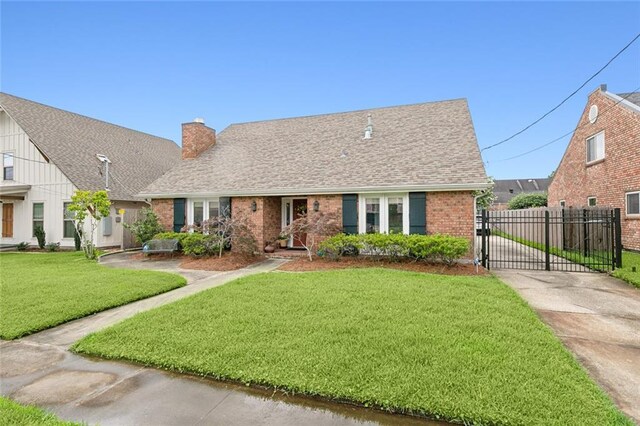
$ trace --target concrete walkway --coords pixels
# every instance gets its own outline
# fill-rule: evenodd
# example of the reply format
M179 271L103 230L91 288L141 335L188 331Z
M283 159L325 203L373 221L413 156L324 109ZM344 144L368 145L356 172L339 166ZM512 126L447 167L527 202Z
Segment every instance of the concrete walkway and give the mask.
M609 394L622 410L640 424L640 291L621 281L602 273L558 272L513 270L494 270L497 276L516 290L537 312L543 321L550 326L565 345L577 358L590 374Z
M271 259L237 271L219 272L181 270L178 260L148 261L133 260L134 254L119 254L104 258L102 263L108 266L138 269L152 269L180 273L187 278L188 286L61 325L16 341L0 341L0 393L21 403L37 405L55 413L63 419L108 425L206 425L213 424L236 425L297 425L301 424L328 425L423 424L440 426L444 423L384 413L344 404L338 404L216 381L189 375L177 374L133 364L82 357L69 352L68 347L80 338L121 321L138 313L223 284L240 277L273 270L287 260Z

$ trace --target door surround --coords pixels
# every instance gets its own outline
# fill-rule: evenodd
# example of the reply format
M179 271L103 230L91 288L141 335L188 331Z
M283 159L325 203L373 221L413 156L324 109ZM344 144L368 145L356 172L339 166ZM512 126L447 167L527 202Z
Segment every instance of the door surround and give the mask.
M281 202L281 228L282 230L294 219L293 200L307 200L309 197L282 197ZM292 235L287 242L287 248L302 248L302 246L294 246L294 239Z
M10 203L2 202L2 232L1 234L2 238L13 238L14 224L14 204Z

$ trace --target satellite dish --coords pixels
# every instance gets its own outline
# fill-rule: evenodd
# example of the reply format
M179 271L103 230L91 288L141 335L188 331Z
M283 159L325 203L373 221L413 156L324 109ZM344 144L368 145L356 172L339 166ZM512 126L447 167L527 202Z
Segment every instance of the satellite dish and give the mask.
M589 117L589 122L592 124L596 122L598 115L598 109L597 105L593 105L590 107L588 119Z

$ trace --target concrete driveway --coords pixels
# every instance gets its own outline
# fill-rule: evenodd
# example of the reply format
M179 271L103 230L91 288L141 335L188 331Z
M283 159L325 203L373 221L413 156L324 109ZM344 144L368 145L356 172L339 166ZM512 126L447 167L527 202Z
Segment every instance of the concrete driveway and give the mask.
M602 386L622 410L640 424L640 291L621 281L601 273L504 270L493 270L498 277L515 289L537 312L543 321L553 329L555 333L588 371L592 378Z

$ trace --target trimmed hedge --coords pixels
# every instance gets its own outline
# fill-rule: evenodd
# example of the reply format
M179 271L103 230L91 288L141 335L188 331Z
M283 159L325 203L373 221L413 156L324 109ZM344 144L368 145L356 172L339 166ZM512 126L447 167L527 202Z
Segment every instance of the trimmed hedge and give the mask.
M174 239L178 240L180 244L181 244L184 239L190 235L189 233L179 232L163 232L155 235L154 235L152 239L161 240L170 239Z
M196 257L203 256L217 255L219 251L220 238L214 234L209 235L196 232L191 233L179 232L165 232L154 235L153 239L175 239L179 242L178 247L184 254Z
M319 246L318 255L338 260L344 256L356 256L362 254L385 257L395 260L402 258L410 258L418 261L453 263L469 253L469 241L464 238L438 234L434 235L427 235L383 234L376 233L372 234L358 234L352 235L338 234L322 242Z
M509 201L507 206L509 210L519 209L523 209L537 207L543 207L547 206L548 197L547 193L522 193L515 196Z

